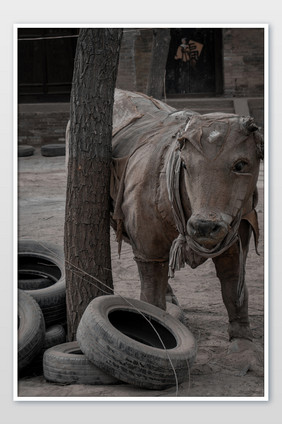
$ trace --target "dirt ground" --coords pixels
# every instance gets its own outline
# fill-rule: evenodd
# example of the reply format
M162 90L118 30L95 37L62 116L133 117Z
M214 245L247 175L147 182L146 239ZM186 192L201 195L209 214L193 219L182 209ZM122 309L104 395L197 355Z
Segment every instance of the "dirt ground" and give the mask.
M228 321L227 314L221 298L220 284L216 276L212 261L208 260L201 266L194 270L187 267L177 273L171 283L184 314L184 321L196 338L198 346L197 358L191 370L190 380L180 385L177 392L176 387L161 391L153 391L140 389L127 384L105 386L63 385L47 383L43 376L21 378L18 383L18 397L78 397L107 397L111 398L124 397L185 397L189 398L208 397L247 397L254 398L264 396L264 379L263 372L255 367L250 367L244 360L244 354L240 363L233 363L227 352L229 344L227 330ZM64 216L66 183L65 157L43 157L38 148L33 157L19 158L18 201L18 238L28 238L63 245ZM246 269L246 280L249 291L249 313L255 344L262 349L264 344L264 255L263 206L263 164L262 164L258 183L259 195L258 214L260 231L259 256L255 252L253 240L251 244ZM112 265L115 293L139 299L140 287L138 273L130 246L124 243L122 249L121 257L119 259L114 235L112 232Z

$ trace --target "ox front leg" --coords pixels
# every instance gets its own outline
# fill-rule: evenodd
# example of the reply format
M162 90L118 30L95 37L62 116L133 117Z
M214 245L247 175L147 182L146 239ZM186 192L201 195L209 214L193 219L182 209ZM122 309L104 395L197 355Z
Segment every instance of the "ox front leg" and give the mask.
M213 259L216 269L217 275L221 283L221 286L223 301L227 310L229 319L229 327L228 331L230 340L237 338L252 340L252 335L249 323L248 308L248 293L246 283L244 287L244 297L241 305L238 304L237 288L239 275L239 244L237 242L221 255ZM246 221L242 221L239 230L243 251L244 269L246 260L251 233L251 227Z
M248 371L252 371L259 376L263 376L263 350L252 341L252 335L249 323L248 310L248 292L245 284L244 293L244 299L241 305L238 304L237 291L237 287L239 272L239 247L236 243L222 255L214 260L218 276L221 282L223 300L227 310L229 318L229 337L231 342L227 352L221 358L221 363L233 370L240 375L245 375ZM239 231L241 238L244 256L244 264L245 264L251 232L250 226L246 221L242 221Z
M136 262L137 262L139 274L141 282L141 294L140 299L146 302L154 305L166 311L166 296L168 280L168 262L147 262L141 261L135 258Z

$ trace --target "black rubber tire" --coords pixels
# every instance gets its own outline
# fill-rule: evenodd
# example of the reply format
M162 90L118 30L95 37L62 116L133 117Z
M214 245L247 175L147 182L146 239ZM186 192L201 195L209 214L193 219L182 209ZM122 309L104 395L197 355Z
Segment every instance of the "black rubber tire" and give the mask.
M35 148L33 146L27 145L21 145L19 146L18 147L18 157L23 157L32 156L34 154Z
M52 285L57 281L56 278L51 275L38 271L34 270L22 269L18 271L18 288L24 290L28 291L29 290L36 290L48 287Z
M46 242L39 242L32 240L20 240L18 244L18 269L23 270L31 270L42 273L49 276L57 281L52 285L48 287L36 290L28 290L27 293L31 295L38 303L42 310L47 328L48 327L54 324L64 324L66 321L66 290L65 277L64 254L62 248Z
M18 370L19 372L29 365L34 358L39 353L43 346L45 337L45 324L42 312L36 301L30 296L22 290L18 290Z
M43 347L44 351L52 347L66 342L66 334L65 330L63 326L59 324L58 324L47 328L45 338L44 345Z
M65 144L48 144L41 147L41 154L44 156L50 157L61 156L65 156L66 147Z
M52 382L64 384L78 384L101 385L116 384L120 382L113 377L106 374L90 362L81 351L77 342L70 342L55 346L45 351L43 359L43 371L45 379Z
M46 329L45 338L43 346L41 350L38 354L24 370L22 374L23 376L27 376L42 375L43 373L43 358L44 352L48 349L52 347L66 342L66 333L62 325L58 324L59 325L54 325Z
M179 384L188 379L189 375L189 370L196 356L196 342L191 332L180 322L164 311L150 304L134 299L122 299L118 296L108 295L95 298L87 307L78 326L77 339L81 349L88 359L104 371L122 381L147 389L164 389ZM164 344L164 347L151 325L156 329ZM142 314L146 316L146 320Z

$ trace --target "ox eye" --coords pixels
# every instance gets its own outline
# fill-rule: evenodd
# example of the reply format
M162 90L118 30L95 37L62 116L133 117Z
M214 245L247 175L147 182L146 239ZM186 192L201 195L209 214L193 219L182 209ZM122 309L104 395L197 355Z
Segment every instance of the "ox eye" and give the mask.
M245 160L238 160L233 166L232 171L236 173L244 173L248 172L249 168L249 163Z

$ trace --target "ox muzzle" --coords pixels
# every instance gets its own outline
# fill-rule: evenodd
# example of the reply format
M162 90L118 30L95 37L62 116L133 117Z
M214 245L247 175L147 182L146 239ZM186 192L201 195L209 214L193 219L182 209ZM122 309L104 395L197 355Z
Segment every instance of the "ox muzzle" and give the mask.
M200 215L192 215L187 223L187 231L189 236L197 243L205 248L210 249L214 248L217 245L225 238L228 233L230 226L224 220L219 217L214 217L211 219L206 219Z

